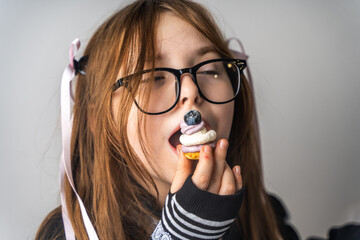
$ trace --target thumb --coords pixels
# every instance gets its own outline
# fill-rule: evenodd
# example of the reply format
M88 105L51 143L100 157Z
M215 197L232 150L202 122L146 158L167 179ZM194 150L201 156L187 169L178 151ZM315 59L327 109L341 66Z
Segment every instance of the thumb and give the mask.
M191 174L192 170L192 161L185 157L185 156L181 149L181 145L178 145L177 148L178 153L179 153L177 169L170 189L170 192L173 193L177 192L183 185L188 176Z

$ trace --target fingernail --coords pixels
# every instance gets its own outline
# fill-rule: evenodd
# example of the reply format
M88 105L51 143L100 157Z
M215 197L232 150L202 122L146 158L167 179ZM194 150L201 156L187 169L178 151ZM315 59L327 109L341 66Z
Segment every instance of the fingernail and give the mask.
M226 149L228 145L227 141L223 140L221 141L220 142L220 148L222 149Z
M203 147L204 152L209 153L211 152L211 147L206 145Z
M238 166L236 166L235 169L235 173L240 176L241 175L240 171L240 167Z

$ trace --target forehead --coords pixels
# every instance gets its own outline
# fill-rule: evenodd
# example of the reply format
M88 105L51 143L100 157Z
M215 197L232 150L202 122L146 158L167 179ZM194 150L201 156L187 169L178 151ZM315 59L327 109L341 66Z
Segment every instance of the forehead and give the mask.
M157 28L156 35L156 61L167 62L171 61L171 57L178 57L185 58L189 60L198 58L205 54L209 52L215 52L215 48L208 38L207 38L197 30L191 25L175 15L171 13L165 13L160 16Z

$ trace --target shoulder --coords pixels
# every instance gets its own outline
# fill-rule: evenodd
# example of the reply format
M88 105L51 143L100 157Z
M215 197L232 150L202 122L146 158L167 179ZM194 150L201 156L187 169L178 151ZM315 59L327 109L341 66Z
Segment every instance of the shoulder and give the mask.
M279 229L280 232L284 239L289 240L298 240L299 238L297 233L294 227L290 224L289 219L289 215L287 210L285 206L281 200L276 196L272 194L268 194L268 197L274 213Z
M35 239L38 240L52 239L53 240L61 240L65 239L64 229L62 219L61 208L60 206L58 207L48 214L41 224L36 235Z

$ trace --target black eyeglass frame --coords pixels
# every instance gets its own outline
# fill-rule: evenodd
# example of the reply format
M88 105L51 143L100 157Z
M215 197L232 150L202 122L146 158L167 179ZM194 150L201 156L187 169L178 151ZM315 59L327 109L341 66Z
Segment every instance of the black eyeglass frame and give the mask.
M145 70L139 73L132 74L125 77L121 78L114 83L113 87L113 91L115 91L122 86L127 87L127 80L133 76L142 74L150 72L161 71L165 71L169 72L175 76L177 87L176 99L173 105L168 109L164 111L157 113L152 113L144 111L138 104L135 99L134 102L138 109L142 112L149 115L158 115L166 113L172 110L176 105L178 103L181 91L181 84L180 80L182 74L189 73L192 75L192 79L197 88L199 93L202 98L211 103L216 104L224 104L230 102L234 100L238 94L240 90L241 80L241 74L247 65L246 60L242 59L212 59L199 63L193 67L180 69L166 68L158 68ZM229 100L222 102L215 102L210 100L202 93L197 81L196 74L197 70L206 64L214 62L219 62L221 61L226 61L234 64L237 68L239 75L239 80L238 78L239 83L233 98Z

